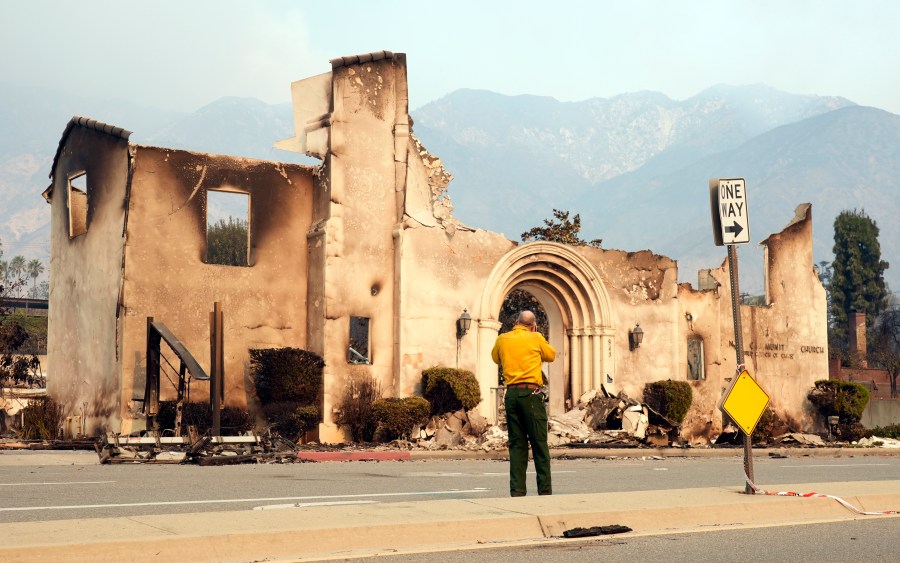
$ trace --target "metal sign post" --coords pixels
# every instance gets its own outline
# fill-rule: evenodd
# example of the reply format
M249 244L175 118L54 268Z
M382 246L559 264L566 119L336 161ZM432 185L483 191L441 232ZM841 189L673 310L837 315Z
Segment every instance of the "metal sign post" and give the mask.
M736 363L736 376L723 398L720 409L733 420L730 414L723 406L738 381L744 374L744 357L740 310L740 298L738 268L736 245L748 243L750 239L746 184L744 178L711 179L709 185L714 241L717 246L728 246L728 265L731 289L731 299L735 341ZM761 413L749 424L740 425L744 440L744 470L749 481L753 481L752 447L751 436ZM746 494L754 494L752 487L746 482L745 489Z
M740 310L739 305L740 294L739 289L738 264L736 248L734 244L728 244L728 262L731 290L731 297L733 321L735 338L736 366L736 377L743 371L744 359ZM753 471L751 430L750 434L741 429L743 434L744 468L747 477L751 482L755 481ZM745 494L755 494L749 483L745 483Z

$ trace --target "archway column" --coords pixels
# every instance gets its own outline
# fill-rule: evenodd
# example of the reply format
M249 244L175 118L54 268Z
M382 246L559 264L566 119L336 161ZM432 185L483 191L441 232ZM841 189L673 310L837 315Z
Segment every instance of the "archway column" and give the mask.
M571 387L573 406L577 403L584 391L584 385L582 363L582 336L579 330L574 329L570 329L566 332L569 338L569 379L571 383Z
M498 369L491 357L491 353L502 325L499 321L491 319L477 319L477 374L482 400L478 407L479 413L496 424L498 408L496 393L493 388L499 387L497 377Z
M598 328L594 327L589 329L589 336L591 347L591 388L599 390L604 380L604 376L602 368L602 337Z

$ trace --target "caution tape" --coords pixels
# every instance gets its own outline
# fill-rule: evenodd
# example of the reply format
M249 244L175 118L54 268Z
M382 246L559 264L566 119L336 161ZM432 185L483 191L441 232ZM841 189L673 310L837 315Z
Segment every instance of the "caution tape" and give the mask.
M863 511L841 498L836 496L822 493L811 492L807 493L801 493L790 491L769 491L756 486L745 472L745 479L748 486L753 490L755 494L762 494L772 496L778 496L808 498L825 498L834 500L849 510L857 514L862 515L880 516L883 515L896 515L900 514L900 510L874 511Z

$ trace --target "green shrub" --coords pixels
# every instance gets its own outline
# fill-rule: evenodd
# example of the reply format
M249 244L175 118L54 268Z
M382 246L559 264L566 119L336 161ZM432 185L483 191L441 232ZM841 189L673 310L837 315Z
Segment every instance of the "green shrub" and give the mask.
M212 429L212 413L209 403L192 402L183 404L182 419L182 434L186 435L185 428L189 425L196 426L199 433L204 434L210 433ZM231 406L227 406L222 409L220 416L221 435L240 435L254 428L254 420L246 410ZM173 431L175 427L176 401L160 401L159 412L156 419L160 432L167 430Z
M833 427L833 435L839 440L849 442L858 441L867 435L868 431L858 422L851 422L847 423L841 423Z
M876 436L882 438L900 439L900 423L895 423L887 426L874 428L866 431L866 436Z
M250 365L258 397L263 405L279 402L294 402L304 406L318 405L322 385L325 362L321 356L308 351L296 348L276 348L272 349L249 349Z
M61 406L49 397L41 397L31 401L27 406L22 409L22 423L21 438L28 440L54 440L58 437L63 418L63 411Z
M448 367L434 367L423 371L422 387L424 398L431 403L431 414L436 415L457 411L461 409L469 410L475 407L481 400L480 388L477 380L472 372Z
M431 405L426 399L419 397L409 397L405 398L389 398L376 400L372 406L372 417L377 427L377 432L384 441L388 441L399 438L407 438L416 425L421 424L428 419L431 409Z
M293 402L268 403L263 408L266 418L270 424L270 428L281 436L296 442L308 431L314 428L321 420L319 408L311 405L301 406Z
M833 416L840 416L840 424L847 424L858 423L869 400L869 390L864 386L856 383L833 380L820 380L815 382L814 388L809 392L807 397L817 408L824 417Z
M678 381L666 380L646 384L643 392L644 402L649 406L670 420L679 424L683 421L692 402L692 388L686 381Z
M350 377L345 388L339 411L334 420L339 424L348 427L353 441L358 442L371 442L376 429L376 425L372 417L372 406L381 396L380 384L370 375L359 375Z

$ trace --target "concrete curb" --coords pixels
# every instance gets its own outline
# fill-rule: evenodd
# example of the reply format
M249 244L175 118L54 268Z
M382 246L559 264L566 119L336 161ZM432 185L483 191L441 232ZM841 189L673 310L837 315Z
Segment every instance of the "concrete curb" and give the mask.
M506 449L486 451L480 450L372 450L300 451L297 456L298 460L313 462L336 461L413 461L436 460L508 460L508 454ZM728 448L551 448L551 457L555 459L606 459L662 457L667 458L742 458L744 452L740 447ZM31 450L7 449L0 448L0 466L25 465L88 465L99 464L99 459L94 451ZM900 449L878 448L853 448L790 447L786 448L755 448L752 453L755 459L784 456L789 457L900 457Z
M743 495L738 488L690 489L486 499L452 500L291 508L278 510L161 515L44 522L0 524L0 537L4 538L0 561L64 560L69 561L158 561L166 558L179 561L222 561L290 558L294 560L336 558L426 550L471 549L487 544L525 542L560 537L565 529L613 524L629 525L639 535L850 520L860 517L830 499ZM878 481L777 485L772 490L818 491L836 495L865 510L894 510L900 508L900 481Z

